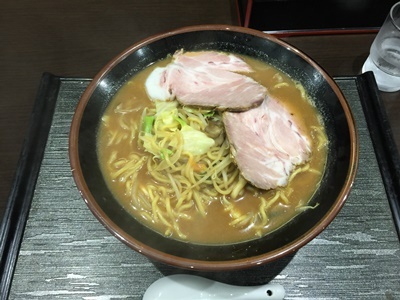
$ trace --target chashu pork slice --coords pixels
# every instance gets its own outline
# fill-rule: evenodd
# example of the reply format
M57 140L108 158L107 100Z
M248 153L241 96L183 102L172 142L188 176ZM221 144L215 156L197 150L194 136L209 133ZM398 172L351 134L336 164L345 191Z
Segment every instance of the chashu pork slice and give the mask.
M248 76L224 70L213 68L192 69L176 64L168 65L167 71L170 84L170 90L177 100L183 105L203 106L220 110L241 111L247 110L253 107L260 105L266 94L266 88Z
M287 185L289 177L295 166L306 162L310 157L311 152L310 143L307 137L301 133L293 117L287 109L275 99L270 97L266 97L262 104L257 107L244 112L223 112L223 119L226 132L231 145L231 152L238 167L245 179L257 187L266 190Z
M172 62L163 68L156 68L148 77L145 84L148 95L153 100L173 100L175 99L184 105L202 106L220 110L243 111L261 104L267 92L266 88L250 77L242 74L252 72L251 67L238 57L231 54L227 54L215 51L185 52L180 51L175 54Z
M174 63L179 64L192 69L210 68L214 68L227 71L243 73L248 73L253 72L253 69L243 60L237 56L229 53L220 52L216 51L194 51L185 52L181 50L175 53L173 57Z

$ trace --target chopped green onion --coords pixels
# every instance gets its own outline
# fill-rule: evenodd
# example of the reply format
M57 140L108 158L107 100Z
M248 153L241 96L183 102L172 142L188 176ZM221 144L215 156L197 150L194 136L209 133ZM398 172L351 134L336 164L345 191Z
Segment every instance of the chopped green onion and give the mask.
M165 158L165 157L170 155L173 154L173 151L167 148L162 148L164 149L161 149L160 153L160 157L163 161Z
M144 132L147 133L151 133L153 125L155 118L154 116L145 116L143 121L143 125L142 127Z
M213 110L212 110L208 111L208 112L203 114L205 118L206 117L211 117L215 115L215 111Z
M174 120L175 120L180 124L182 128L188 124L182 119L180 117L174 116Z

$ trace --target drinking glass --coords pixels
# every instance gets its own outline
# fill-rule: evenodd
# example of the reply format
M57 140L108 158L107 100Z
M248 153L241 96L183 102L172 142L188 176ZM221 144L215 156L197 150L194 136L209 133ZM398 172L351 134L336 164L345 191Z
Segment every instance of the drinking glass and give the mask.
M400 91L400 2L393 5L390 11L378 33L371 46L369 56L363 65L362 72L373 71L379 90L387 92Z

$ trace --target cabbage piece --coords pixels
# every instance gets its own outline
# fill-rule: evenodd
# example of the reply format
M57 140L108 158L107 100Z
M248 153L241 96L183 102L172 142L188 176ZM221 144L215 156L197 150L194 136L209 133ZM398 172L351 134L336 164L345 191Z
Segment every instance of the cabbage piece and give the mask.
M166 102L162 101L155 101L156 110L155 119L153 124L154 132L154 136L147 130L147 136L142 137L145 149L154 155L162 158L165 154L169 155L171 153L154 153L158 148L156 138L157 140L159 131L166 131L173 132L180 131L183 139L183 151L190 153L193 155L200 155L206 153L215 143L214 139L210 138L204 133L190 126L178 116L178 101L170 101ZM152 117L146 116L150 121ZM160 151L163 149L160 149L156 151Z
M175 119L178 115L178 109L177 111L178 102L176 101L163 102L161 101L156 101L156 120L157 124L166 125L171 125L176 121ZM173 131L178 128L176 128L174 130L173 126L169 128L172 132ZM176 127L180 124L176 123Z
M166 101L168 102L160 101L155 101L156 110L156 114L158 115L164 112L167 112L171 111L176 110L178 106L178 102L176 101Z
M181 132L184 141L183 150L190 153L194 155L200 155L206 153L216 142L211 138L210 138L204 133L195 129L190 126L186 125L181 128Z

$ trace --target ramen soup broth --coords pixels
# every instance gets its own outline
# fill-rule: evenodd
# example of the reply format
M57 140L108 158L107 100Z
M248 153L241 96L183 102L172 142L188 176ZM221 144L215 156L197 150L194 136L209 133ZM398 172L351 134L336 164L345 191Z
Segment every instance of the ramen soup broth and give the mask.
M195 243L208 244L224 244L245 241L260 237L282 226L305 209L313 209L307 205L321 180L327 156L327 139L318 113L302 87L282 72L265 63L252 58L240 56L256 71L248 75L266 87L270 95L281 101L296 119L298 126L311 142L312 152L311 158L306 164L297 166L291 177L288 186L271 190L260 190L247 183L237 196L221 195L214 191L204 195L196 197L183 188L182 193L190 194L192 198L182 204L181 211L170 215L178 201L169 183L165 183L152 177L147 167L149 162L155 163L153 155L144 149L139 137L142 124L143 115L154 107L154 103L149 100L145 88L145 80L154 68L167 65L172 58L167 58L150 66L130 79L117 93L104 114L98 137L98 150L102 172L109 187L117 200L131 215L162 235ZM195 189L197 194L208 189L200 183ZM237 170L232 172L238 182L243 181ZM207 174L207 170L202 170L196 173L196 177ZM230 170L236 169L234 162L229 165ZM202 201L202 208L195 204Z

